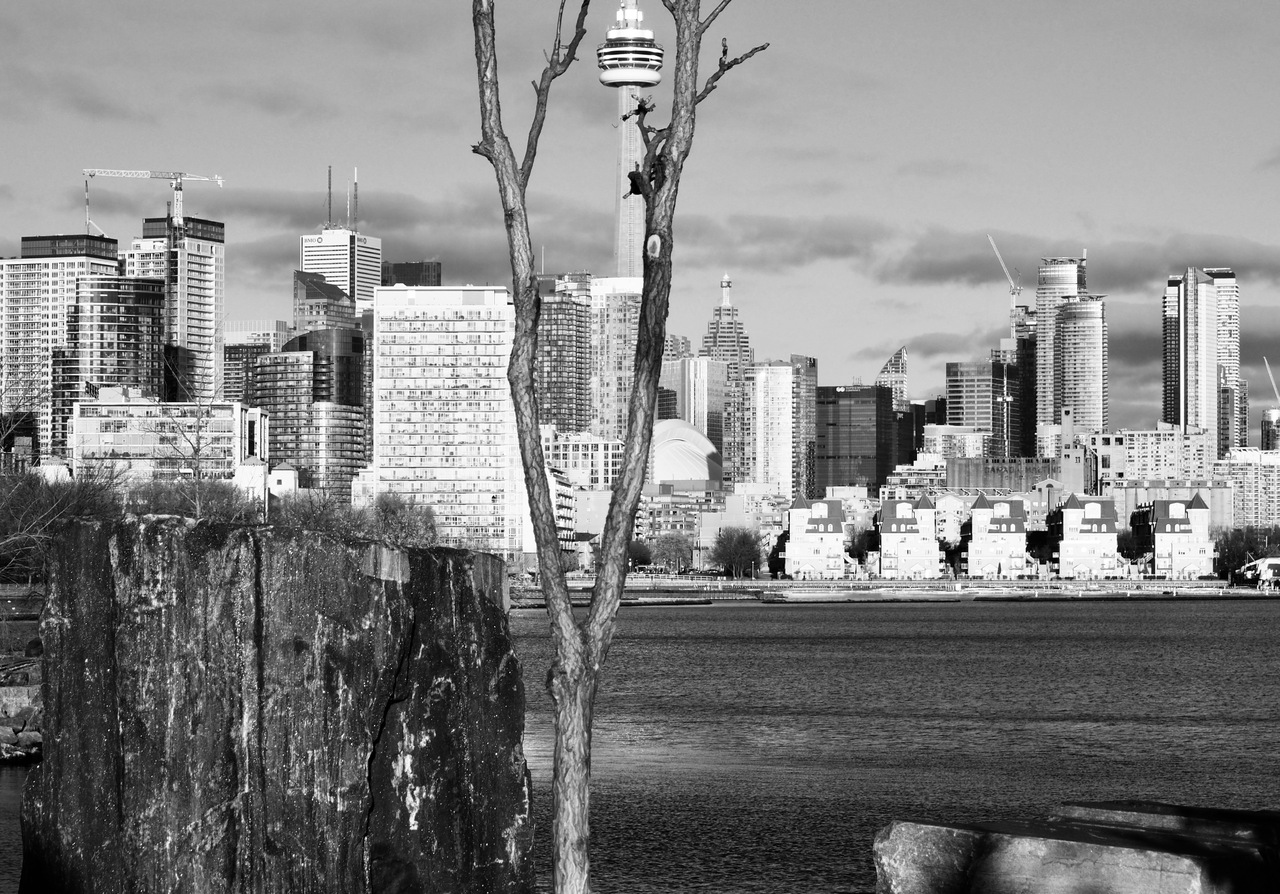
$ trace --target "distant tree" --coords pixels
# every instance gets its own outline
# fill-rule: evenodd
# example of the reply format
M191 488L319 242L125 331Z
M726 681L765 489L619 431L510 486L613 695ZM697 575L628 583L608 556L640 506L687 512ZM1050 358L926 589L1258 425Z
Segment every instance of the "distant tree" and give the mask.
M261 520L262 508L259 502L225 479L201 478L180 478L167 480L154 480L133 485L126 493L125 504L128 511L134 514L167 514L225 523L250 524Z
M641 566L646 566L651 564L653 560L652 554L650 549L643 541L631 541L628 546L628 557L630 569L634 569Z
M107 519L117 517L123 512L113 477L88 468L77 478L64 481L47 481L36 472L27 472L0 476L0 579L16 581L38 577L43 563L45 549L61 523L71 518L82 517Z
M304 489L273 499L270 519L273 526L321 532L340 537L366 538L371 536L370 513L365 509L355 507L348 501L331 497L321 492Z
M879 549L879 533L872 527L854 531L846 554L860 563L865 563L868 553Z
M411 503L399 494L383 493L378 495L372 508L372 532L375 537L395 546L424 548L436 545L437 539L433 509L423 504Z
M713 564L721 566L733 577L746 577L760 563L761 553L757 532L741 527L724 527L718 533L710 554L710 560Z
M1142 558L1143 552L1138 542L1136 534L1132 527L1120 529L1117 533L1117 553L1131 564Z
M785 560L786 546L789 542L789 530L784 530L778 537L767 558L767 568L772 579L780 579L785 573Z
M1260 558L1280 555L1280 526L1246 526L1237 528L1224 529L1218 532L1215 541L1215 547L1218 554L1216 566L1218 576L1223 579L1229 579L1240 568L1250 562Z
M692 559L692 544L688 537L682 534L674 532L669 532L661 535L651 542L652 562L663 566L670 572L677 572L683 568L688 566Z

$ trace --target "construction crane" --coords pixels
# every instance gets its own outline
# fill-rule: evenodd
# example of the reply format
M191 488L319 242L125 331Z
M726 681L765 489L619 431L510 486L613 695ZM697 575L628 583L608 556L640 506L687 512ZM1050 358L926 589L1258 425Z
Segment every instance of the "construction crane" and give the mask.
M173 191L172 209L171 214L174 226L179 227L183 226L182 198L184 180L215 182L221 188L224 182L223 178L216 175L211 177L178 172L118 170L112 169L84 169L83 173L88 178L100 176L135 178L165 179L170 180ZM89 225L88 206L88 188L86 179L86 225Z
M1269 378L1277 401L1276 406L1280 408L1280 389L1277 389L1276 382L1273 375L1266 357L1264 355L1264 364L1266 367Z
M996 256L1009 283L1011 299L1011 305L1016 303L1017 298L1020 296L1022 289L1021 285L1015 281L1000 253L993 238L988 234L988 240Z

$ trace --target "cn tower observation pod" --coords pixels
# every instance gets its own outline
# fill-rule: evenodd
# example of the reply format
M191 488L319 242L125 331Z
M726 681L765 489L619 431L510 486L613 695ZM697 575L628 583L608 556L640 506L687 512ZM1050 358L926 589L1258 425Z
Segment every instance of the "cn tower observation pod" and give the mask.
M635 0L621 0L621 7L618 11L615 26L607 32L605 42L598 47L598 61L601 83L611 87L634 86L656 86L660 81L664 50L655 42L653 32L642 27L643 13L635 6Z

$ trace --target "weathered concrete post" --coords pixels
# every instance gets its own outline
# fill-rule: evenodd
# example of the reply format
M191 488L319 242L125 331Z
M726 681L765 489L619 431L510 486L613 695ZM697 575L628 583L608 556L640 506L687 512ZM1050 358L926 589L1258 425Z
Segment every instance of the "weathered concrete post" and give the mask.
M53 551L44 619L45 760L29 781L23 807L23 892L530 892L530 783L522 752L524 695L501 604L504 569L498 558L453 550L407 551L266 527L213 526L167 516L113 523L80 523L69 528Z

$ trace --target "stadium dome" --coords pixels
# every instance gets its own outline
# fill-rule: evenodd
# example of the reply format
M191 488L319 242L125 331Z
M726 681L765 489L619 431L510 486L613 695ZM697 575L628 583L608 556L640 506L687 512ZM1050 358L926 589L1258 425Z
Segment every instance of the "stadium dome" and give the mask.
M682 420L667 419L657 422L654 427L652 442L652 483L680 481L722 481L722 457L711 442L691 424Z

